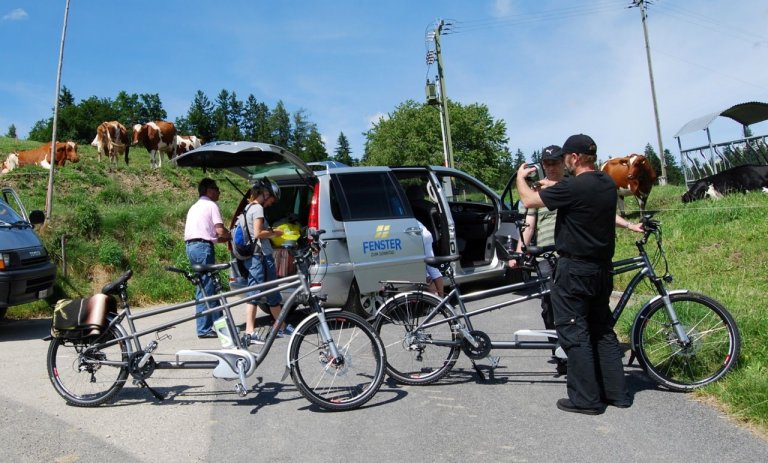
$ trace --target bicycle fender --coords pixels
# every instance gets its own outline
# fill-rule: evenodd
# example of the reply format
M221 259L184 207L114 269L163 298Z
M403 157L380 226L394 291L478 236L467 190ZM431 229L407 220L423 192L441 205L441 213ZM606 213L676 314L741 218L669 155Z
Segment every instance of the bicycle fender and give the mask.
M425 291L412 290L399 293L393 296L386 300L376 312L373 317L374 319L380 315L381 311L389 305L395 303L400 300L407 297L411 294L417 294L421 297L425 299L432 299L435 305L439 305L443 300L437 296L429 292Z
M288 347L286 350L286 371L283 377L283 381L287 376L291 367L290 361L290 357L291 347L294 343L295 337L302 327L313 320L318 318L317 312L313 314L307 317L298 324L295 328L293 333L290 338L288 343ZM324 309L324 313L326 314L343 311L341 308L333 308L329 309Z
M111 313L107 313L107 324L108 328L111 324L120 334L120 338L127 338L130 336L123 326L119 323L115 323L112 325L114 320L117 318L117 314ZM126 353L129 358L134 352L134 342L128 339L125 343Z
M640 318L645 312L647 308L658 300L662 298L661 294L656 296L647 301L643 306L638 312L631 326L630 335L630 344L633 351L635 346L635 328L640 322ZM667 291L669 295L678 294L685 294L691 291L687 289L680 289L678 290Z

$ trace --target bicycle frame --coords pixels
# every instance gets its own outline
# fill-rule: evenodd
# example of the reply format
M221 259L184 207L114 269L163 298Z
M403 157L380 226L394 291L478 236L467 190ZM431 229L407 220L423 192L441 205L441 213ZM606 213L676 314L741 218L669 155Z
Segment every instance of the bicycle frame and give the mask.
M537 278L527 282L519 283L488 290L479 291L463 295L453 278L452 269L448 268L446 275L451 280L452 290L441 299L420 289L422 297L432 298L437 304L421 321L418 325L413 327L414 332L447 323L454 323L460 319L464 324L458 326L462 338L441 340L435 339L422 339L419 341L429 344L448 346L460 346L465 341L477 348L479 343L470 333L473 329L470 318L478 315L542 297L551 291L544 285L551 277ZM638 256L613 262L612 274L616 275L637 270L622 294L613 311L614 323L620 318L635 290L643 279L647 278L653 283L658 295L646 302L646 306L660 297L665 301L665 306L681 343L686 344L691 341L679 321L669 299L670 294L688 291L684 290L669 292L664 284L665 278L657 275L645 249L648 238L652 232L648 232L643 239L637 241ZM557 336L555 330L538 329L516 330L514 340L490 340L490 349L555 349L557 345ZM466 303L490 297L511 293L539 285L539 290L531 294L473 310L467 310ZM442 308L446 308L452 315L435 321L435 318ZM520 336L536 336L549 338L547 340L518 340ZM414 284L409 282L391 281L383 283L396 284ZM539 274L538 262L534 261L535 271ZM402 297L405 292L391 298ZM656 235L657 243L660 237Z
M143 381L155 369L213 369L215 377L241 380L241 384L245 384L245 378L250 376L267 356L277 336L277 331L289 314L297 308L300 302L306 303L321 320L321 325L325 326L324 310L310 294L309 284L305 275L301 272L291 276L222 293L217 270L210 271L217 293L204 298L166 306L137 313L133 313L127 301L127 292L124 282L119 291L122 303L122 310L116 315L110 316L109 325L103 332L107 334L113 325L122 335L102 343L92 344L91 349L102 349L125 341L128 353L128 359L122 362L110 362L116 366L127 366L136 380ZM223 311L230 333L238 333L231 311L233 307L247 302L242 300L230 302L229 298L253 291L260 291L260 296L291 289L292 291L285 302L276 322L272 326L259 353L255 354L243 346L238 336L232 336L234 348L181 350L176 353L176 360L153 362L147 367L153 352L163 338L159 335L144 348L139 338L154 333L159 333L175 326L202 316ZM183 316L139 331L136 326L136 321L194 306L199 302L205 303L207 309L193 315ZM338 357L339 353L326 327L322 333L332 354ZM182 360L187 356L209 357L214 360ZM152 368L146 376L142 378L143 368ZM128 332L121 323L123 320L127 320ZM143 353L141 359L134 358L135 353ZM211 307L212 301L218 301L220 305ZM286 374L290 369L290 363L286 362Z

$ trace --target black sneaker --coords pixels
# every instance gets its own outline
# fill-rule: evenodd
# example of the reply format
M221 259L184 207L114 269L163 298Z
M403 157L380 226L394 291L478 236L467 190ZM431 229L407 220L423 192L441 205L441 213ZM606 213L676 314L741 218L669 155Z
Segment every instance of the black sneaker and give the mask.
M214 331L209 331L209 332L199 335L198 336L199 339L214 338L218 337Z
M590 415L596 415L600 414L604 412L604 408L580 408L575 406L568 398L563 398L558 400L556 404L558 409L568 412L585 414Z

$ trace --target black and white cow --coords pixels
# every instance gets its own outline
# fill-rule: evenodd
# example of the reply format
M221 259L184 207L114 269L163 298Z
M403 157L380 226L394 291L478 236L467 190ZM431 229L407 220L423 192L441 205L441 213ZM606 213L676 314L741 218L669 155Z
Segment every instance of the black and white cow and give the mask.
M720 198L724 195L734 192L742 192L765 189L768 187L768 165L745 165L732 168L702 179L697 180L682 197L682 201L686 203L707 197Z

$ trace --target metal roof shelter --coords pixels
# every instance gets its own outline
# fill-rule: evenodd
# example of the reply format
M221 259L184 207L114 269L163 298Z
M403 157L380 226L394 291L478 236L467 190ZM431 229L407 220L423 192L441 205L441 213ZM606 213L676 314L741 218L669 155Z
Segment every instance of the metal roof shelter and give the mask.
M768 135L746 136L750 125L768 120L768 103L758 102L748 102L735 105L723 111L705 115L692 120L687 123L675 134L680 152L680 157L685 177L686 183L691 183L699 178L710 175L734 166L751 163L768 164ZM742 125L744 137L736 140L713 144L709 127L720 116L729 118ZM683 150L681 142L681 136L699 131L706 130L708 144Z

